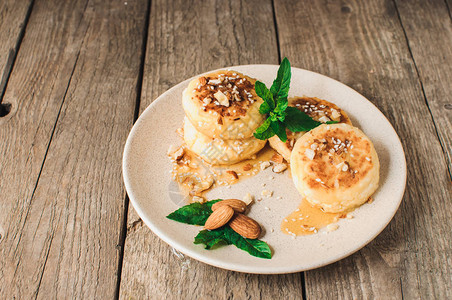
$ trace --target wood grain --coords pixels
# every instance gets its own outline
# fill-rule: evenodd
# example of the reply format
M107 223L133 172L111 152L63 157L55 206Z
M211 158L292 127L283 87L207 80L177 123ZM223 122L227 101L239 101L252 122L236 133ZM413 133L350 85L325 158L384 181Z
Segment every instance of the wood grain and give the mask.
M420 83L395 6L392 1L323 1L290 3L286 1L274 1L282 56L287 56L294 66L313 70L337 79L352 87L372 101L388 118L401 138L408 162L408 177L406 193L399 211L385 231L366 247L354 255L333 265L306 273L306 288L308 298L318 299L397 299L404 298L408 299L427 298L446 299L451 297L451 263L452 235L450 230L452 209L448 203L451 198L452 188L444 157Z
M29 27L25 35L3 100L12 104L12 112L0 120L0 164L1 168L0 177L0 232L2 236L0 243L0 256L5 259L0 259L0 294L7 298L29 298L37 293L43 263L46 259L39 252L35 254L30 241L24 242L24 235L33 236L33 232L23 231L29 215L32 204L32 198L62 101L76 61L81 42L77 35L86 30L86 26L80 25L86 1L64 3L60 1L36 1L29 22ZM24 259L35 255L41 259L41 269L30 264ZM54 27L55 20L59 20L59 26Z
M452 178L452 87L450 83L452 76L452 69L448 66L452 60L452 24L447 6L445 2L440 0L434 1L396 1L397 6L403 27L408 39L410 50L415 62L429 109L434 119L435 127L441 142L448 164L449 174Z
M25 28L28 13L31 8L32 0L26 1L4 0L0 2L0 77L0 102L2 102L1 96L2 95L12 68L13 63L20 45L21 36Z
M29 23L30 29L24 38L5 98L13 101L17 110L0 128L7 145L1 144L2 161L1 188L2 192L1 211L1 224L6 233L0 244L1 256L7 258L0 260L0 293L2 297L23 299L36 298L113 298L115 293L119 255L117 245L119 238L125 193L121 184L121 156L126 137L133 121L144 27L146 1L133 1L126 6L123 1L110 2L98 1L37 1ZM53 138L48 146L54 125ZM45 155L45 163L40 170Z
M204 2L166 1L152 1L148 42L140 110L145 109L158 95L179 82L196 74L217 68L240 64L263 63L278 64L277 48L270 1L208 1ZM276 276L251 275L222 270L196 261L176 253L143 225L130 205L129 209L128 226L120 290L120 298L153 299L265 299L269 298L282 299L297 299L301 297L302 290L300 274Z

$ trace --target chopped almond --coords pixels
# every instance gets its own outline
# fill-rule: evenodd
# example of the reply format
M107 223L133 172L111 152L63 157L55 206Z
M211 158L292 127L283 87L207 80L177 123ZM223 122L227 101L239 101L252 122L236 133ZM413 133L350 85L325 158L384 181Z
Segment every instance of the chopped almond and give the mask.
M244 196L243 200L247 205L251 204L253 202L254 198L250 193L248 193Z
M274 154L272 158L271 159L273 162L278 163L283 163L283 159L284 160L282 156L279 154Z
M231 175L236 179L240 178L239 177L236 172L232 170L229 170L225 172Z
M214 95L214 96L218 101L220 105L227 107L229 107L229 100L227 96L222 92L221 91L217 91Z
M243 167L243 169L244 171L248 171L252 169L253 166L249 163L247 164Z
M276 173L280 173L287 169L288 166L286 164L282 163L278 163L274 165L272 170Z
M176 129L176 132L179 136L183 138L184 134L184 132L183 128L180 128Z
M265 161L260 164L260 169L263 170L264 170L270 166L271 166L271 163L269 161Z

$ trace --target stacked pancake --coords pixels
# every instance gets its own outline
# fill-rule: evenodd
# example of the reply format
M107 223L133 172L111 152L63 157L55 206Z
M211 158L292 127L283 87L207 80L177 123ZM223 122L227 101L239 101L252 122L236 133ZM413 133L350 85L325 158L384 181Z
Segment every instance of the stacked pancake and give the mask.
M259 107L264 100L257 96L254 89L255 79L234 71L220 70L192 80L184 91L182 101L186 116L184 120L184 139L189 149L208 163L214 165L230 165L249 158L255 154L265 146L266 141L256 139L253 134L263 121L263 116L259 112Z
M333 124L324 124L307 132L294 133L287 130L288 142L282 142L276 135L269 139L270 145L290 163L293 180L300 194L311 204L327 212L346 212L366 202L378 187L379 177L379 160L372 142L357 128L352 126L350 120L345 112L334 104L318 98L296 97L289 99L289 105L299 109L315 120L322 123L337 122ZM252 135L262 123L265 116L259 113L259 108L263 101L256 93L254 87L256 80L235 71L221 70L193 79L184 91L182 101L185 113L184 126L184 140L189 149L210 165L230 165L250 158L265 146L266 141L257 139Z

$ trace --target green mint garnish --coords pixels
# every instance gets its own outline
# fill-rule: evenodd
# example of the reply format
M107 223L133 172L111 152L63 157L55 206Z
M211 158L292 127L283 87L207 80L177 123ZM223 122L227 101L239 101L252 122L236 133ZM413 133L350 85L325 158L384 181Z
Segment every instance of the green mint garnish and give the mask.
M286 128L293 132L308 131L322 124L314 120L308 115L294 107L288 106L288 94L290 86L291 74L291 69L289 60L285 57L281 63L275 80L274 80L270 90L261 81L256 81L255 86L256 94L264 100L259 109L260 114L266 115L266 119L262 125L256 129L254 136L259 139L264 140L276 135L284 142L287 142Z
M167 216L167 218L176 221L183 223L194 225L199 225L203 226L208 218L212 212L211 208L213 204L223 199L218 199L202 203L197 202L186 205L180 208Z
M205 249L210 250L222 245L234 245L238 248L247 252L251 255L261 258L270 259L271 257L271 249L266 242L256 239L249 239L243 237L234 231L227 225L214 230L203 230L198 233L194 240L194 244L204 244ZM179 222L194 225L204 225L206 221L212 212L212 205L223 199L219 199L201 203L194 203L181 207L167 216L167 218Z

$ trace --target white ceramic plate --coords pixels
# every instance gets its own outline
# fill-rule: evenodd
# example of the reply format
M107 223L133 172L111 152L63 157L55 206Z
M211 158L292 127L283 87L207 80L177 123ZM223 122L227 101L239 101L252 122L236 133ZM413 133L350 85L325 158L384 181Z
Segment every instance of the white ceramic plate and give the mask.
M323 266L339 260L357 251L371 241L385 228L396 212L403 196L406 180L406 165L404 153L398 136L385 116L370 102L354 90L337 81L322 75L302 69L292 68L292 78L289 96L314 96L333 102L348 113L354 125L362 129L372 140L378 153L381 165L380 174L380 185L371 204L366 204L353 212L354 219L340 219L338 231L327 233L323 229L317 234L292 238L279 230L282 219L296 209L301 199L288 174L273 174L270 168L251 178L234 185L230 189L222 188L215 189L208 194L209 199L224 198L241 198L248 192L258 196L263 189L261 183L267 183L265 189L274 191L274 195L254 204L248 214L260 223L267 232L260 238L269 244L274 252L271 260L253 257L231 245L212 250L205 250L202 245L193 244L194 237L203 228L171 221L165 217L178 208L178 200L177 187L170 177L171 164L166 155L169 145L181 145L181 139L174 131L182 125L184 113L181 103L181 94L190 79L180 83L163 94L144 111L134 126L129 136L125 147L123 161L123 171L126 190L133 205L139 215L149 228L168 244L190 257L211 265L230 270L252 273L272 274L298 272ZM231 68L262 81L269 87L276 76L278 66L270 65L245 65ZM275 179L270 180L269 175L274 175Z

